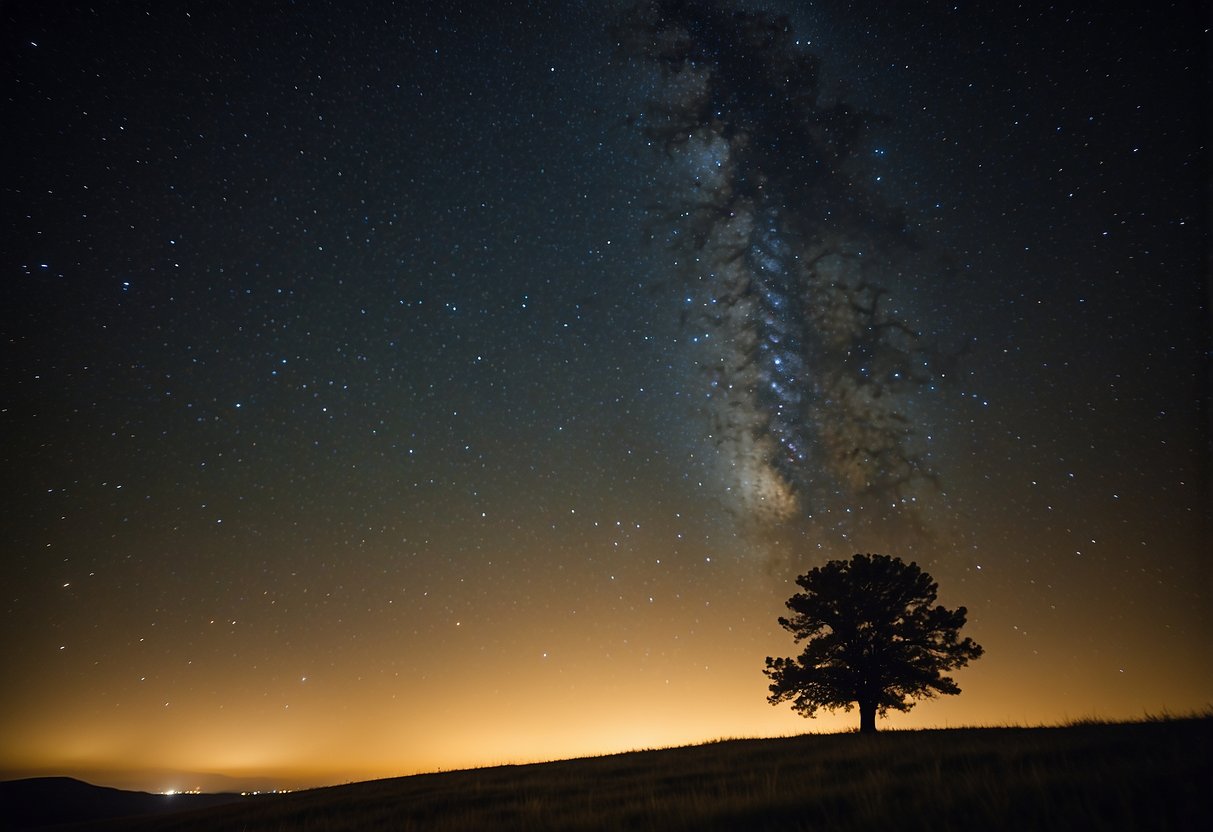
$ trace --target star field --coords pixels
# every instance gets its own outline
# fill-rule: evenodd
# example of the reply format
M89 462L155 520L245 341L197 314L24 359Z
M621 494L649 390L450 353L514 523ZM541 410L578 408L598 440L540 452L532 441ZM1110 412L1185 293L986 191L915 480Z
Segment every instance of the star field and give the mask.
M847 714L808 721L767 704L762 657L787 651L777 619L798 575L830 558L871 550L916 560L940 582L942 604L964 606L986 657L956 677L964 693L889 719L889 726L1034 723L1204 708L1213 692L1209 561L1208 26L1185 4L1071 12L928 3L914 10L826 2L772 6L788 25L778 45L742 60L663 4L639 29L626 4L438 4L426 9L270 2L5 5L2 132L8 149L0 236L4 495L0 622L2 774L63 774L147 790L301 785L753 735L851 728ZM821 124L857 137L831 168ZM690 38L698 51L675 60L659 48ZM780 73L814 68L811 86Z

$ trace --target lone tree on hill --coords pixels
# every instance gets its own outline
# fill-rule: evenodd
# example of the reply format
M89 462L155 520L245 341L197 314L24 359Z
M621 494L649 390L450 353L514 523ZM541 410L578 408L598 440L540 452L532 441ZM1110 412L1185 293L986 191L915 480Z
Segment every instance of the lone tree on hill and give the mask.
M855 554L851 560L833 560L798 577L796 581L806 592L794 594L785 604L793 615L778 622L793 634L796 642L808 642L798 658L767 658L765 673L771 680L769 702L774 705L789 700L795 711L812 718L818 708L850 710L857 703L860 713L860 733L876 732L876 714L885 715L889 709L909 711L914 699L961 692L953 679L942 674L980 657L984 649L970 638L958 639L966 618L966 609L933 606L939 585L916 565L885 555Z

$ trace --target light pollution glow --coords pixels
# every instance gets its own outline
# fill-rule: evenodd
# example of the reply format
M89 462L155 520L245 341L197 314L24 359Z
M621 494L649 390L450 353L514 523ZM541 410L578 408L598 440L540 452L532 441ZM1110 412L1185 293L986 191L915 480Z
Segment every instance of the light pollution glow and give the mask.
M790 642L774 622L793 586L771 576L760 588L738 582L734 593L694 597L679 581L649 585L655 600L618 619L608 596L586 596L578 609L562 609L554 592L531 613L506 615L500 605L450 624L430 652L394 655L392 634L381 633L318 663L307 648L277 651L253 670L225 670L221 656L159 669L156 679L131 682L128 669L99 666L85 688L65 669L43 668L44 685L36 691L8 688L4 769L8 775L70 774L141 789L292 788L455 768L546 760L699 742L718 738L851 730L858 716L840 712L808 721L766 703L759 644L774 655L789 650ZM893 714L881 724L887 728L1053 723L1079 717L1126 718L1203 708L1199 659L1183 645L1134 625L1116 622L1114 609L1092 597L1064 610L1035 609L1028 598L1012 622L974 596L980 584L953 581L941 587L941 604L967 602L971 611L967 632L983 642L994 661L980 661L957 674L963 694L922 702L908 714ZM1154 656L1152 663L1109 673L1097 650L1088 656L1071 652L1075 644L1116 641L1128 656ZM1071 638L1038 637L1032 625L1071 632ZM721 570L753 569L742 560Z

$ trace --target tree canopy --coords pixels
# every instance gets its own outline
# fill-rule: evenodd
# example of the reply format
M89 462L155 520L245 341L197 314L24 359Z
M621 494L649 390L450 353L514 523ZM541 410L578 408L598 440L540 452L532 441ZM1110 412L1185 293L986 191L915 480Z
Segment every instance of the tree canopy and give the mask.
M785 603L792 616L779 618L779 623L793 634L796 643L807 642L797 658L766 658L765 674L771 679L769 701L774 705L787 701L803 716L812 718L820 707L827 710L860 708L860 733L875 731L875 718L890 710L909 711L917 698L960 694L960 688L946 673L982 656L984 649L970 638L959 638L968 611L962 606L952 610L935 604L938 584L915 563L880 554L856 554L849 560L833 560L798 577L796 583L806 591L794 595Z

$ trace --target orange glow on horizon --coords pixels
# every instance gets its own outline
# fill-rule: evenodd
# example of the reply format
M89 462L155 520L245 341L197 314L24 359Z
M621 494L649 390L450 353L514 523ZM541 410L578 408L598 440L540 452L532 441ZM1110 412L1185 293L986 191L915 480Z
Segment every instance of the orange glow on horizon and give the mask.
M581 610L545 611L503 626L478 625L473 615L446 629L444 649L409 657L410 674L385 639L347 652L319 669L305 651L276 651L273 660L249 673L195 660L171 686L168 702L146 685L99 671L94 687L111 691L112 704L89 704L90 692L73 685L4 697L10 727L0 766L8 777L74 773L98 783L160 791L172 788L296 788L449 769L532 762L698 743L718 739L852 730L858 713L822 712L812 721L766 703L762 661L767 652L791 652L793 645L774 621L790 586L774 578L737 583L739 591L704 602L675 599L638 610L629 623L605 630ZM1195 711L1204 707L1199 661L1184 663L1181 644L1145 672L1104 674L1077 650L1082 638L1038 640L974 596L967 631L987 648L987 656L957 673L962 695L921 701L909 714L891 714L880 726L902 728L1053 724L1084 717L1131 719L1150 713ZM976 595L952 579L941 603ZM1126 649L1146 650L1148 633L1126 641ZM607 603L587 597L583 609Z

